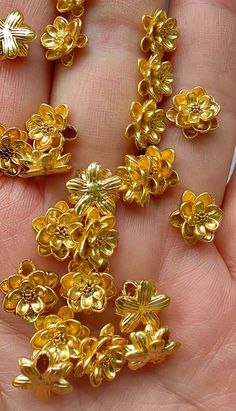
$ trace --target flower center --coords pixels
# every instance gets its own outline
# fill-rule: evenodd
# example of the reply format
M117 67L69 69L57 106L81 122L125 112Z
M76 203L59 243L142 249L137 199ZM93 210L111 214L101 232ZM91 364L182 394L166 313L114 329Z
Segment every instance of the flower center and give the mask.
M203 211L198 213L195 215L195 222L198 223L204 223L206 219L206 213Z
M11 159L12 155L13 157L14 151L10 146L5 146L1 149L0 150L0 158L9 159Z
M81 291L86 295L88 296L88 295L92 294L93 289L93 285L91 281L87 281L89 282L85 282L87 283L83 286Z
M196 114L200 114L202 111L201 107L198 105L191 105L193 106L189 107L189 112L192 113Z
M64 333L60 331L61 332L55 332L53 339L55 345L58 346L59 346L63 345L67 343L67 339L65 333Z
M68 238L69 234L68 228L66 226L62 225L58 225L58 226L55 231L56 236L61 239L63 239Z
M164 39L168 38L169 32L168 28L165 26L160 30L160 34L163 39Z
M24 289L22 293L22 297L25 301L30 302L34 302L36 300L37 294L35 288L31 287L28 287Z
M43 134L48 135L53 134L54 132L54 127L49 125L43 125L41 128L41 129L43 133Z

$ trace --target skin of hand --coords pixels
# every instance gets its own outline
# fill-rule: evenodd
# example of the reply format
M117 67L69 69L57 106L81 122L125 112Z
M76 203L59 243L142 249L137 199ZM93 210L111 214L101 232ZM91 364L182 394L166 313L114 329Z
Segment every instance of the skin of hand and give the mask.
M120 245L112 260L111 271L119 287L125 279L141 278L157 278L161 291L171 296L171 304L161 316L162 325L168 325L175 340L182 341L181 349L161 366L149 366L137 372L122 371L112 384L105 383L98 389L91 388L86 378L72 382L75 387L73 394L62 397L53 397L43 405L28 391L22 392L10 386L12 379L18 374L17 357L31 355L29 340L33 332L32 326L13 316L0 311L0 409L4 411L49 411L64 409L86 411L112 410L169 411L234 411L236 402L236 252L236 175L226 184L235 144L236 132L235 76L236 72L236 2L232 0L170 0L169 15L177 18L180 35L176 52L170 57L175 75L174 93L200 85L221 104L220 128L189 143L184 139L180 130L170 126L162 138L161 148L173 147L176 151L175 169L179 172L181 184L161 197L153 200L146 210L118 203L117 215ZM137 98L137 85L140 78L137 72L137 61L140 56L139 43L142 36L141 16L164 6L164 0L87 0L84 18L84 32L89 36L89 48L78 51L73 67L69 69L47 62L40 44L40 35L56 15L55 3L44 0L2 0L0 13L3 17L12 10L19 9L25 14L25 20L38 32L38 41L32 44L29 58L0 63L0 86L1 122L9 126L24 127L25 120L38 110L40 103L58 104L67 103L70 109L70 122L79 128L80 140L67 146L72 153L72 163L75 168L87 167L90 162L96 161L113 170L123 163L124 155L135 153L133 143L127 142L123 136L126 125L130 123L128 109L131 102ZM67 198L65 183L70 176L62 175L28 180L0 178L0 239L1 279L12 274L20 261L26 258L32 259L39 267L56 271L61 275L65 273L66 266L51 259L42 259L37 256L35 238L31 225L32 219L41 215L58 200ZM178 232L168 225L168 215L178 207L181 193L187 188L197 193L208 191L215 196L217 204L224 209L225 218L213 244L200 243L190 249L185 245ZM171 99L165 99L162 106L166 108L171 106ZM109 313L107 319L99 318L101 325L110 320Z

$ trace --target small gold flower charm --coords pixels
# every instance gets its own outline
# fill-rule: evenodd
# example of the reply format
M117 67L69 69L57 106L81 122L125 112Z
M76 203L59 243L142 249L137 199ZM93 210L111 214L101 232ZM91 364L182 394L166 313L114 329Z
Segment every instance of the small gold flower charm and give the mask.
M117 373L122 369L125 363L126 339L114 334L114 328L112 324L107 324L101 330L98 338L92 337L85 338L81 343L81 354L75 367L74 372L76 377L81 377L84 375L88 374L90 378L90 382L93 387L97 387L101 384L103 380L111 381L115 378Z
M40 400L46 400L50 397L52 393L57 394L68 394L72 392L72 386L65 378L71 373L73 366L71 362L67 361L59 363L55 363L51 355L47 351L34 352L33 359L30 359L23 357L19 359L18 363L22 374L16 377L13 382L13 386L22 389L31 389L35 395Z
M141 323L146 326L147 324L157 327L159 326L159 320L157 313L168 305L170 301L169 297L164 294L159 294L157 284L154 280L144 280L140 281L126 281L123 286L122 295L115 300L115 311L117 315L121 316L120 326L121 332L129 333L137 328Z
M88 40L86 35L81 34L82 21L78 18L77 18L69 22L63 17L58 16L54 21L53 24L46 27L46 32L42 35L41 40L42 45L47 49L46 54L46 58L49 60L56 60L60 59L64 66L69 67L73 64L74 54L74 48L84 48L87 44Z
M185 241L190 245L195 244L198 240L208 242L213 241L215 233L219 226L224 214L222 210L218 208L213 197L206 192L197 196L192 192L188 190L183 193L179 210L172 213L170 217L170 222L172 226L179 228Z
M5 311L14 313L31 322L33 322L37 320L41 314L48 311L57 303L58 299L53 289L58 285L58 276L54 273L50 273L37 269L31 261L25 260L19 266L16 273L1 282L0 286L0 290L5 296L3 302L3 307Z
M220 105L216 102L212 96L207 95L205 90L200 87L196 87L191 90L183 90L177 95L173 97L173 107L167 111L166 115L168 119L176 124L176 126L181 128L184 136L188 139L193 139L200 133L205 133L210 130L214 130L219 126L216 117L220 111Z
M148 145L152 144L157 145L160 141L160 134L164 132L165 128L165 112L161 109L157 109L157 102L153 99L148 99L142 104L138 102L133 102L131 106L130 111L133 121L127 128L125 134L127 138L134 138L136 146L139 150L145 149Z
M20 177L32 177L46 175L61 173L68 172L71 170L71 166L68 164L71 158L71 154L69 153L62 155L59 150L54 148L50 150L50 151L46 153L42 153L42 151L37 150L33 150L30 156L29 156L23 161L26 167L25 171L21 173Z
M160 363L164 362L166 358L174 353L179 347L180 343L171 340L169 331L167 327L162 327L158 329L154 326L148 323L143 331L132 332L130 335L131 344L128 344L126 350L126 359L128 362L128 366L131 370L135 370L139 369L143 367L148 363L160 364Z
M145 15L142 20L144 28L146 32L146 36L142 39L141 43L141 47L142 51L146 52L151 51L155 53L158 53L160 49L167 52L173 52L176 48L176 42L180 33L176 30L177 22L175 18L168 18L165 11L160 9L155 12L153 16Z
M19 11L12 11L7 17L6 19L0 19L0 61L7 59L14 59L17 57L26 57L29 51L29 47L28 43L36 39L36 35L35 31L24 23L24 18L23 14Z
M161 152L156 146L149 146L146 150L145 155L137 157L130 155L126 155L125 160L125 166L117 167L117 175L121 177L122 181L121 192L123 192L123 199L127 202L135 202L143 207L149 203L150 199L150 195L158 196L163 194L168 187L177 185L179 181L178 174L171 168L175 158L175 153L173 149L167 149Z
M57 10L61 13L63 13L71 11L74 16L76 17L80 17L83 15L84 11L84 1L86 0L58 0L57 3Z

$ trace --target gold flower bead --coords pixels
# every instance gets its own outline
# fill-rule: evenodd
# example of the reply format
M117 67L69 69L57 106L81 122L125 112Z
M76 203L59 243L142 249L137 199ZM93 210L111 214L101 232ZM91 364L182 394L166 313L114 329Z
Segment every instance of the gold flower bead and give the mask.
M182 90L178 95L174 96L173 101L174 106L167 111L166 115L168 119L176 124L176 126L181 128L184 136L188 139L193 139L200 133L205 133L211 130L215 130L218 126L218 122L216 118L217 115L220 111L220 107L213 97L206 94L206 91L200 87L196 87L191 90Z
M61 13L63 13L71 11L74 16L76 17L80 17L83 15L84 11L84 1L86 0L58 0L57 3L57 10Z
M23 14L19 11L12 11L7 17L6 19L0 19L0 61L7 59L14 59L17 57L26 57L29 51L29 47L28 43L36 39L36 35L35 31L24 23L24 18Z
M127 128L125 134L127 138L134 138L136 146L140 151L144 149L150 144L158 145L160 141L160 134L164 132L165 128L165 124L164 122L165 116L165 112L161 109L157 109L157 102L153 99L148 99L142 104L138 102L133 102L131 106L130 111L133 121Z
M70 272L61 278L61 283L62 287L60 291L62 297L66 298L68 306L75 312L79 312L83 311L84 313L101 312L106 308L107 300L115 296L116 292L116 288L114 282L113 277L107 273L97 272L94 269L89 263L85 261L80 264L76 272Z
M130 155L125 155L125 166L118 167L116 173L121 177L122 181L121 191L123 192L123 199L127 202L135 202L143 207L149 203L151 195L157 196L162 195L169 186L174 186L178 184L179 180L178 174L171 168L175 158L175 153L173 149L167 149L161 152L156 146L149 146L146 150L145 154L138 157Z
M68 394L72 392L72 386L65 378L71 373L73 366L71 362L67 361L55 363L49 353L44 351L34 353L32 360L24 357L18 359L19 367L22 373L13 380L13 386L20 389L30 389L39 400L46 400L50 397L52 393L57 394Z
M161 62L158 55L154 54L147 60L142 57L139 61L139 73L143 76L143 80L139 83L138 87L138 91L141 96L147 96L153 99L157 102L160 102L164 96L170 96L172 93L172 84L174 80L171 63L169 61Z
M117 315L122 317L120 321L120 326L121 332L129 333L139 326L141 323L146 326L147 325L159 326L159 320L157 313L168 305L170 301L169 297L164 294L159 294L156 281L151 280L145 280L141 281L126 281L123 286L122 295L115 300L115 311Z
M33 322L37 320L41 314L48 311L57 303L58 299L53 289L58 285L58 276L54 273L50 273L36 269L35 265L30 261L24 260L19 266L16 273L1 282L0 286L0 290L5 296L3 302L3 307L5 311L14 313L20 316L30 322Z
M61 155L60 150L53 148L48 153L44 153L38 150L33 150L31 154L26 157L24 161L25 169L20 176L23 177L32 177L44 175L48 175L60 173L69 172L72 167L68 163L71 158L71 154L69 153Z
M185 241L190 245L195 244L198 240L208 242L213 241L216 231L219 227L224 215L223 211L219 208L217 206L213 197L207 192L197 195L188 190L183 193L179 210L172 213L170 217L170 222L172 226L179 228Z
M75 212L79 215L83 215L87 213L91 207L96 207L102 215L110 214L114 214L115 210L115 203L119 196L118 192L122 183L118 176L113 176L110 170L103 168L98 163L91 163L86 170L78 170L76 178L73 179L67 182L66 186L70 194L69 201L73 204L75 204Z
M145 15L142 20L144 28L146 32L145 36L141 42L141 47L142 51L146 52L151 51L157 54L161 48L162 49L167 52L173 52L176 48L176 42L179 35L178 31L176 30L177 22L175 18L168 18L166 12L163 10L157 10L153 16Z
M38 252L40 256L46 257L51 255L58 260L62 261L68 258L77 244L77 239L80 235L83 229L83 226L78 216L73 209L70 209L67 203L63 201L59 201L56 205L48 210L45 216L39 217L33 220L32 224L33 228L37 233Z
M80 340L88 336L90 332L89 329L78 321L74 319L73 311L68 307L61 307L57 315L53 314L40 317L39 320L35 322L35 327L37 331L31 339L31 344L34 349L38 350L42 350L48 353L52 357L55 362L62 362L77 358L80 354Z
M89 337L82 340L80 348L81 350L81 354L75 367L74 372L76 377L81 377L84 375L89 375L91 385L96 388L101 384L103 380L111 381L115 378L117 373L122 369L125 362L125 355L127 340L117 335L114 335L114 327L112 324L108 324L101 329L98 339L94 337Z
M128 366L131 370L135 370L139 369L143 367L149 363L159 364L163 362L166 358L174 353L179 347L180 343L171 340L169 331L168 327L164 327L157 329L154 325L148 324L143 331L132 332L130 335L131 344L128 344L126 350L126 359L128 362Z
M73 64L74 54L74 48L84 48L87 44L88 40L86 35L81 34L82 21L78 18L77 18L69 22L64 18L59 16L54 20L53 25L48 25L46 28L46 32L42 35L41 40L42 45L47 49L46 56L47 60L56 60L60 59L64 66L69 67Z

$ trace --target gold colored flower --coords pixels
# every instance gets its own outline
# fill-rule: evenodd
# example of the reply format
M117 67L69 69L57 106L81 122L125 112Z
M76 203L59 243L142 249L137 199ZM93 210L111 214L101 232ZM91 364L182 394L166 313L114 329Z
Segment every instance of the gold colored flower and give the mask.
M153 99L157 102L160 102L164 96L170 96L172 93L172 84L174 80L171 63L169 61L161 62L159 57L156 53L147 60L142 57L139 61L139 69L140 73L143 77L143 80L139 83L138 88L139 94L142 96L147 96Z
M87 214L85 213L92 207L96 206L101 214L114 214L115 208L115 202L119 197L118 191L122 182L118 176L113 176L109 169L102 168L98 163L91 163L87 169L77 171L77 177L67 182L67 188L70 194L69 201L73 204L75 204L75 212L79 215Z
M18 360L19 366L22 373L13 380L13 386L22 389L28 389L32 390L36 397L40 400L46 400L50 397L52 393L59 394L67 394L72 392L72 385L65 379L71 372L74 366L69 361L58 363L54 363L52 358L48 352L40 351L35 354L32 359L30 359L23 357Z
M112 324L108 324L102 328L98 338L93 337L89 337L82 340L80 348L82 352L74 369L76 377L81 377L84 375L89 375L91 384L93 387L97 387L101 384L103 380L111 381L115 378L117 373L121 370L125 362L126 339L114 334L114 328Z
M80 17L83 15L84 11L84 0L58 0L57 3L57 9L60 13L64 13L69 11L73 12L71 13L76 17Z
M175 18L168 18L166 12L163 10L157 10L152 17L148 15L143 16L143 25L146 32L146 36L142 39L141 43L141 47L142 51L146 52L151 51L155 53L158 53L160 49L163 49L164 51L171 52L176 49L176 41L179 35L178 31L176 30L177 22Z
M31 155L25 159L24 164L27 168L21 173L21 177L30 177L60 173L68 172L71 170L71 166L67 163L71 160L71 154L69 153L62 155L58 149L52 149L47 153L42 153L42 151L37 150L33 150Z
M132 331L139 326L140 323L146 325L150 324L158 328L159 324L159 320L157 313L168 305L170 301L169 297L164 294L159 294L158 291L156 282L152 280L145 280L141 281L125 281L122 291L122 296L118 297L115 302L115 311L117 315L121 316L120 326L121 332L125 332L127 333Z
M207 192L201 194L197 196L191 191L188 190L183 193L179 210L172 213L170 217L170 222L174 227L179 228L185 241L190 245L195 244L198 240L208 242L213 241L216 231L219 227L224 215L223 211L219 208L217 206L213 197Z
M53 148L58 149L62 151L65 140L74 140L77 136L77 130L73 127L68 124L68 119L69 111L67 105L63 104L59 105L54 108L47 104L41 104L38 111L38 114L33 114L30 119L26 121L26 127L29 133L29 138L33 140L33 145L34 149L44 152Z
M130 335L130 339L132 344L127 345L126 358L128 362L128 366L131 370L135 370L139 369L143 367L148 363L152 363L157 364L162 363L166 358L172 354L179 348L180 344L177 342L171 340L169 332L168 327L163 327L159 329L152 325L148 324L143 331L132 332Z
M69 67L73 64L74 54L74 48L84 48L87 44L88 40L86 35L81 34L81 28L82 24L81 20L77 18L69 22L64 18L59 16L54 20L53 24L46 27L46 32L42 35L41 40L43 46L47 49L46 56L47 60L56 60L60 59L64 66Z
M17 128L7 128L0 124L0 176L4 174L8 176L18 176L24 169L24 161L26 157L32 155L32 148L27 142L27 133Z
M145 154L137 157L130 155L125 155L125 166L118 167L116 173L121 177L122 181L121 191L123 192L123 199L127 202L135 202L143 207L149 203L150 199L150 195L158 196L163 194L166 189L170 186L174 186L178 184L179 180L178 174L171 168L175 158L175 153L173 149L167 149L161 152L156 146L149 146L146 150Z
M165 116L165 112L161 109L157 109L157 102L153 99L148 99L142 104L138 102L133 102L131 106L130 111L133 121L127 128L125 134L127 138L134 138L136 145L139 150L145 149L149 144L157 145L160 141L160 134L164 132L165 128L165 124L164 122Z
M64 260L68 258L76 246L78 238L83 229L83 226L78 216L73 209L70 209L67 203L63 201L59 201L53 208L49 208L45 216L39 217L33 220L32 224L33 228L37 233L38 252L40 256L44 256L46 257L51 255L58 260Z
M206 94L206 91L200 87L196 87L191 90L182 90L178 95L174 96L173 101L174 106L167 111L166 115L168 119L176 124L176 126L182 128L183 135L188 139L194 138L200 133L205 133L218 127L218 122L216 118L217 114L220 112L220 107L213 97Z
M58 276L54 273L50 273L36 269L35 265L30 260L24 260L19 266L16 273L1 282L0 289L5 295L3 302L3 307L5 311L14 313L22 317L30 322L36 321L41 314L49 310L57 303L58 299L53 289L55 288L58 282Z
M88 336L90 332L89 329L78 321L74 319L73 311L68 307L65 306L60 309L57 315L52 314L47 316L41 317L35 324L36 329L38 330L32 338L31 343L32 347L38 350L43 350L51 355L54 361L57 362L66 361L70 359L78 358L80 351L80 340Z
M116 292L116 288L114 282L113 277L107 273L97 273L89 263L86 261L81 263L76 272L70 272L61 278L61 283L62 287L60 292L62 297L66 298L68 306L75 312L80 312L82 311L86 313L97 312L102 312L106 308L107 300L115 296Z
M6 19L0 19L0 61L7 59L14 59L17 57L23 57L27 56L29 51L29 47L28 43L36 39L36 34L33 29L28 26L24 24L24 18L23 14L19 11L12 11L7 17Z
M78 237L77 244L76 248L74 252L74 260L78 261L82 259L88 260L91 264L99 269L99 271L107 269L108 264L108 260L112 255L115 249L118 244L118 231L114 228L116 222L115 217L110 215L101 216L96 208L91 208L86 216L84 224L84 228L82 232L80 237Z

